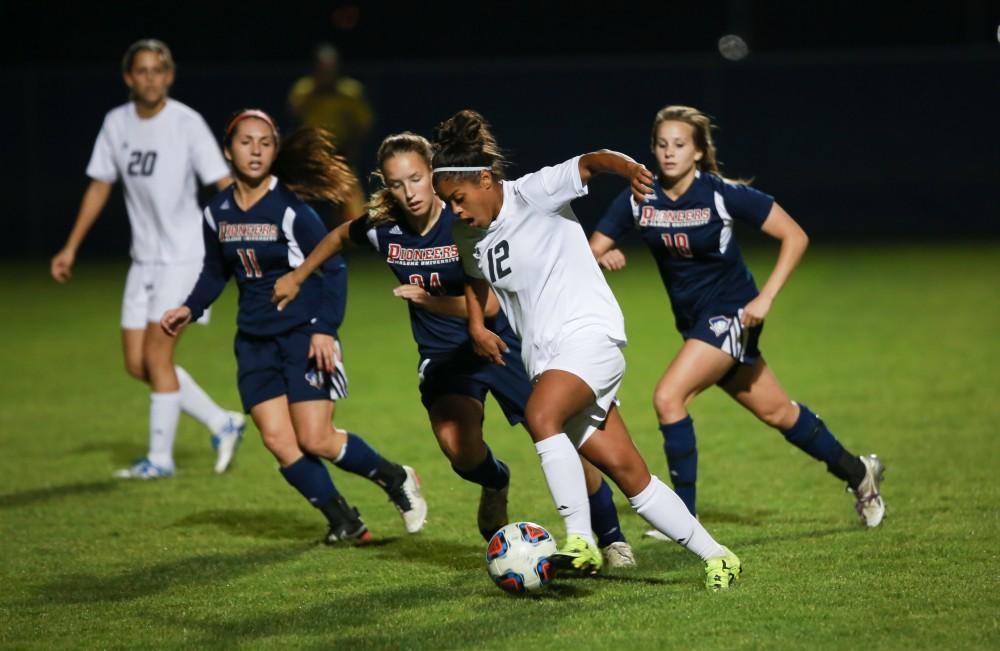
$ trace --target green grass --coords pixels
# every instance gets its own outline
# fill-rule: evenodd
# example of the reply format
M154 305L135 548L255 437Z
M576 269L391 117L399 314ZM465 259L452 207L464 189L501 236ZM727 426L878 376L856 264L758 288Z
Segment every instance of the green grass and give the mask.
M125 264L82 263L69 287L48 281L45 263L3 266L0 408L0 648L270 647L277 648L657 648L998 648L998 427L1000 423L1000 246L980 245L815 248L777 302L761 345L789 393L819 411L850 450L878 452L888 464L888 518L878 531L860 529L842 485L715 389L694 402L701 460L699 495L704 524L745 561L744 582L728 595L704 593L699 561L681 548L640 538L644 525L616 490L624 528L638 554L638 570L564 583L537 599L508 598L488 581L474 515L477 489L453 475L431 436L416 388L416 356L402 303L390 296L391 277L373 258L355 255L344 338L352 395L338 407L337 423L360 432L389 456L417 466L432 512L425 531L409 538L379 489L356 477L334 474L340 487L361 509L378 543L365 548L331 549L317 544L323 521L284 483L254 430L250 432L231 475L215 477L207 434L185 417L177 439L178 478L164 482L113 482L110 471L145 453L148 392L123 374L117 326ZM626 315L630 342L621 409L653 471L666 475L651 399L652 387L680 343L660 283L645 253L636 251L612 282ZM230 287L214 311L212 325L188 332L179 360L220 403L237 406L232 340L235 291ZM512 517L540 522L562 533L524 430L508 428L492 404L485 420L489 441L513 469ZM759 279L765 275L774 251L750 257Z

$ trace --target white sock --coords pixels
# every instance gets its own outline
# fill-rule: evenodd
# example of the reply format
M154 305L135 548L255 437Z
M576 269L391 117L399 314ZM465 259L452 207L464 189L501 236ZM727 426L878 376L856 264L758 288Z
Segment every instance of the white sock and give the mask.
M542 470L557 509L564 520L567 535L579 535L594 545L591 528L590 509L584 474L578 453L566 434L561 433L534 444L540 458Z
M691 515L680 498L674 492L655 476L651 476L651 481L645 489L633 497L629 497L629 502L636 512L656 529L696 554L703 560L722 556L726 553L695 517Z
M150 438L148 458L153 464L166 468L173 468L174 464L172 453L181 407L181 401L180 392L158 393L153 392L151 396L150 419Z
M182 410L196 419L214 433L218 432L228 423L229 417L228 412L217 405L195 381L186 370L179 366L175 366L175 371L180 387L180 405Z

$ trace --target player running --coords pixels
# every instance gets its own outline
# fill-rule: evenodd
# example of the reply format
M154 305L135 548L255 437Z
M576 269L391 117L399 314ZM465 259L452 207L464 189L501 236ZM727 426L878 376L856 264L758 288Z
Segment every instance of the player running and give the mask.
M742 571L739 559L711 536L670 489L650 473L630 437L614 402L626 368L621 349L626 343L622 313L587 245L587 239L569 204L571 200L586 194L588 180L597 173L614 173L630 180L633 193L640 197L651 191L652 175L643 166L622 155L605 150L580 156L509 182L503 180L504 159L484 117L473 111L461 111L440 125L435 136L434 186L461 222L455 228L455 237L470 286L466 289L470 332L476 351L502 366L507 344L485 325L484 311L491 286L516 334L520 337L522 360L534 387L524 413L554 502L567 527L567 542L552 559L555 566L594 574L603 563L589 530L589 507L578 451L616 482L638 514L659 530L702 558L706 564L706 588L726 590Z
M627 190L613 202L590 238L592 252L606 269L621 269L625 263L624 254L612 248L617 240L635 228L655 258L684 343L655 388L654 400L669 468L675 489L693 515L696 511L697 452L693 422L686 407L700 392L715 384L766 424L780 431L788 441L827 466L828 471L846 483L856 499L855 508L863 524L873 528L882 521L886 509L879 490L885 466L875 454L857 456L845 450L822 420L806 406L791 400L762 356L757 343L772 303L805 252L809 239L796 222L769 196L742 183L723 179L718 168L710 118L695 108L669 105L657 113L653 125L651 146L659 171L653 190L639 201ZM781 242L777 264L759 293L732 234L734 219L749 224Z
M486 309L489 325L506 341L505 366L491 364L474 353L467 329L464 275L451 232L457 217L435 196L431 180L431 145L425 138L410 132L388 136L379 147L377 178L386 186L373 196L367 217L333 229L298 268L276 281L272 299L282 310L298 293L303 282L330 257L338 254L349 244L369 246L382 255L400 283L392 293L407 301L412 331L421 358L418 367L421 397L439 445L459 477L482 486L477 519L480 533L487 540L508 521L507 500L510 476L508 466L493 455L482 434L485 393L491 392L511 424L524 423L524 407L532 389L519 357L520 345L492 295ZM593 530L598 533L598 543L610 567L630 567L636 565L633 554L621 531L610 488L592 465L585 464Z
M236 183L213 199L204 212L205 262L198 281L184 305L164 313L160 324L171 337L193 319L198 318L221 293L230 275L235 275L240 292L235 344L241 400L260 430L264 444L278 461L283 478L327 517L330 527L326 542L368 540L369 532L358 514L337 491L321 458L328 459L340 468L372 480L385 491L402 516L406 530L413 534L424 526L427 510L414 469L385 460L358 435L331 426L336 400L347 396L347 382L336 332L342 322L346 269L342 261L332 260L325 265L323 278L314 275L303 286L303 299L281 313L270 302L274 280L296 267L327 233L317 214L300 198L342 204L357 183L342 157L335 154L331 133L316 128L300 129L281 144L273 119L261 110L244 110L231 119L224 136L225 153L233 168Z
M122 307L121 330L126 373L150 385L149 448L146 457L114 474L120 478L156 479L174 476L173 448L180 411L188 413L210 430L217 455L214 472L223 473L229 468L244 431L244 416L220 408L183 368L173 362L177 339L166 336L157 325L163 311L181 302L191 290L200 271L203 254L201 212L197 202L198 179L221 189L230 184L229 170L206 123L197 112L166 95L174 80L175 65L170 50L159 40L145 39L130 45L122 61L123 78L130 91L130 101L107 113L85 173L91 178L68 241L51 262L51 274L60 284L69 281L78 249L107 202L114 182L121 178L125 188L125 198L132 236L131 253L132 263L127 276Z

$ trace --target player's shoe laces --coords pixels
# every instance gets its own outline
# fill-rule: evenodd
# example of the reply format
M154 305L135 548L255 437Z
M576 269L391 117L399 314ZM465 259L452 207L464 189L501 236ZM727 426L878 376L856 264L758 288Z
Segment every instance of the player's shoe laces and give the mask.
M616 541L602 548L602 552L605 562L609 568L629 568L636 567L637 563L631 546L626 541Z
M226 425L212 436L212 444L217 453L217 458L214 468L215 473L220 474L225 473L231 465L244 434L246 424L245 417L237 412L229 412L229 417Z
M404 481L397 487L387 491L391 502L395 505L402 517L406 531L411 534L420 531L425 524L428 509L427 504L421 493L419 477L413 468L408 466L403 466L406 475Z
M113 474L114 478L125 479L144 479L142 480L169 478L174 476L174 468L161 466L154 464L147 458L143 458L129 467L117 470Z
M602 569L603 559L600 551L595 544L589 542L580 535L569 535L562 548L548 558L556 571L568 571L583 576L596 574Z
M359 544L369 541L371 537L370 533L361 519L357 509L350 506L342 496L339 496L320 509L331 523L327 534L324 539L326 545L345 544Z
M880 486L884 478L885 467L876 454L861 455L859 458L866 468L865 476L856 489L848 489L856 498L855 509L862 523L871 528L878 526L885 516L885 505L880 493Z
M705 561L706 588L711 591L725 590L731 587L739 578L742 572L741 562L738 557L727 548L723 546L724 555Z
M509 484L498 490L482 487L477 516L477 522L480 533L488 543L491 539L493 534L508 523L508 496Z

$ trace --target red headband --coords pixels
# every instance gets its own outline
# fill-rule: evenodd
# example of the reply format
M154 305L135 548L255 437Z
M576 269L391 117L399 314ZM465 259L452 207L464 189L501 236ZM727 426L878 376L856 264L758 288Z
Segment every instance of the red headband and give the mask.
M257 118L263 120L268 124L275 135L277 134L277 129L271 117L263 111L258 109L248 109L241 112L232 118L225 131L225 137L228 138L238 123L247 118Z

